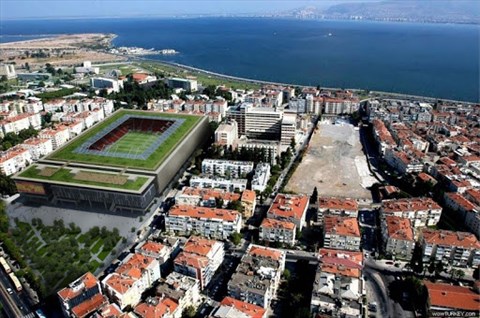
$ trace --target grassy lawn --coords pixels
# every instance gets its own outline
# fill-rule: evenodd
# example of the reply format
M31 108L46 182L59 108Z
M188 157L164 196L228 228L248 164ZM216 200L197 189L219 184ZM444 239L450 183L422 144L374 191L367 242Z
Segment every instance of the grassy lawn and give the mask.
M91 185L106 187L122 189L133 190L139 190L149 179L145 177L138 177L134 180L129 180L123 184L116 184L107 182L103 182L82 180L75 179L75 175L67 168L61 168L56 171L53 175L49 176L40 175L41 171L37 166L33 165L20 174L21 177L36 179L57 181L62 182ZM101 176L105 176L106 181L111 176L115 176L115 174L110 174L95 172L91 172L96 175Z
M101 165L126 166L135 168L156 169L168 155L188 134L199 121L202 117L198 116L138 111L122 110L117 112L104 121L90 129L73 140L65 146L56 151L47 158L49 159L67 161L75 161ZM73 151L80 146L90 138L98 133L110 124L126 114L133 114L137 116L156 116L160 118L180 118L185 120L181 126L170 135L170 137L161 144L150 157L145 160L134 160L126 158L120 158L76 153Z
M106 259L105 258L110 254L110 251L102 250L98 256L98 258L102 260L102 261Z
M104 243L102 239L99 239L91 248L91 249L92 254L96 254L100 251L101 247L105 244Z

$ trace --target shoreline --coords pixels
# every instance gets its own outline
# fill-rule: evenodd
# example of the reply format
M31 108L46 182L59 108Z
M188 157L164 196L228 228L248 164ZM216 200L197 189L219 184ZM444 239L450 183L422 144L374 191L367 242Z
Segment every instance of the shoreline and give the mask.
M226 79L233 80L255 84L268 85L294 86L299 87L316 87L316 86L296 84L294 83L288 83L276 82L246 78L228 75L202 69L195 67L174 62L162 61L144 57L136 57L132 60L138 60L155 63L162 64L166 66L171 66L204 74ZM475 102L462 100L456 100L430 96L425 96L409 94L397 92L389 92L356 88L344 88L326 87L320 86L321 89L330 90L340 90L344 89L356 92L362 91L369 92L369 94L386 95L392 96L392 98L401 98L399 97L429 101L436 101L441 100L441 101L462 103L472 105L476 105L480 103L480 101ZM370 97L366 99L375 98L376 97ZM127 63L133 63L132 61Z

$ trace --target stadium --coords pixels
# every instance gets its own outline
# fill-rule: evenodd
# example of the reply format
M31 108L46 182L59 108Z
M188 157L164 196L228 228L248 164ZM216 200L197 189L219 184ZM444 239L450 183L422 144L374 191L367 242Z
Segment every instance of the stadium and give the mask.
M18 191L28 201L79 206L115 211L124 211L142 213L148 210L155 196L162 192L191 154L207 139L208 129L208 117L129 110L119 110L102 122L92 127L46 157L14 176Z

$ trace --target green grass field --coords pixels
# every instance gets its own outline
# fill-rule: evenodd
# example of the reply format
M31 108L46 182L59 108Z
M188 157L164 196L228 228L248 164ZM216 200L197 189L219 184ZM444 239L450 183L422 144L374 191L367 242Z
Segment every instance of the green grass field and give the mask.
M150 112L144 111L120 110L102 122L96 125L61 148L50 155L47 159L51 160L68 161L72 161L98 165L105 165L127 167L154 170L167 158L170 153L188 134L203 117L198 116ZM95 155L89 154L76 153L73 151L80 146L90 138L98 133L107 126L113 122L126 114L133 114L137 116L157 116L165 119L176 118L180 118L185 120L182 125L173 132L168 139L163 142L155 151L152 155L145 160L134 160L127 158L121 158Z
M132 132L127 133L120 139L109 147L106 151L110 153L121 153L138 154L142 154L159 136L155 134L146 133L142 132Z
M26 169L18 176L27 178L43 180L50 180L71 183L75 184L90 185L105 187L110 188L122 189L131 190L139 190L148 180L148 178L139 176L134 180L130 180L123 184L117 184L105 182L100 182L81 180L75 179L70 169L66 168L61 168L51 176L44 176L40 175L41 170L35 165L33 165ZM102 175L100 172L96 174ZM108 176L109 174L102 174Z

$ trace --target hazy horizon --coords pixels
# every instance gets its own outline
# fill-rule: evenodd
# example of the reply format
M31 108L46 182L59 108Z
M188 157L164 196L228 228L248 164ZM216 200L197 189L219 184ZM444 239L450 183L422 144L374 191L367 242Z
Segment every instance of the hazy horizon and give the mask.
M252 0L234 1L193 1L189 0L171 1L144 1L98 0L77 1L79 0L65 1L39 0L2 0L0 4L0 19L6 20L40 18L113 17L123 17L121 18L148 16L163 16L168 17L196 15L258 14L279 12L306 6L314 6L320 8L351 1L346 0L312 1L288 1L266 0L256 1Z

